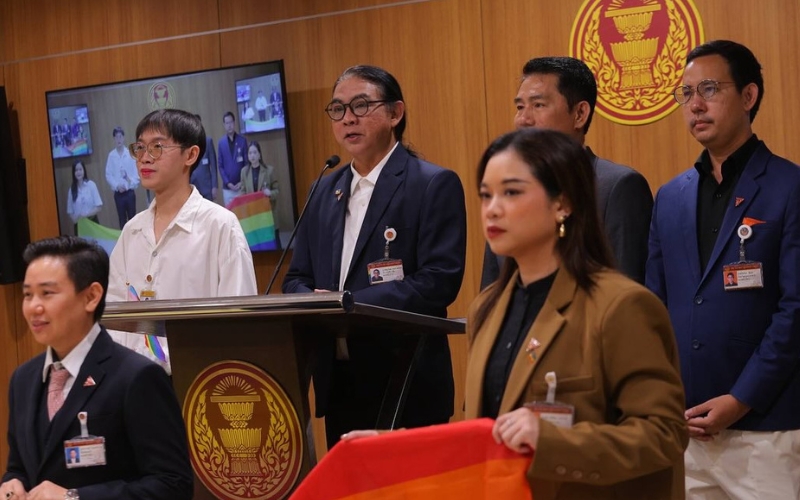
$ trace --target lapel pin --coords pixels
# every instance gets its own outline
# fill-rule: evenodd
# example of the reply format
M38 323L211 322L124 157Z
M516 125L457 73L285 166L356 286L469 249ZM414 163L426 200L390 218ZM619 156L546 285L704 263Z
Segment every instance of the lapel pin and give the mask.
M744 198L740 197L736 197L735 200L735 207L737 207L741 205L744 201Z
M84 381L83 386L84 387L91 387L96 385L96 383L93 378L92 376L88 376L86 380Z
M335 189L335 194L337 201L341 201L340 200L343 194L341 189L337 189L336 191Z
M536 354L536 350L542 345L536 338L531 338L525 350L528 356L529 362L532 363L537 359Z

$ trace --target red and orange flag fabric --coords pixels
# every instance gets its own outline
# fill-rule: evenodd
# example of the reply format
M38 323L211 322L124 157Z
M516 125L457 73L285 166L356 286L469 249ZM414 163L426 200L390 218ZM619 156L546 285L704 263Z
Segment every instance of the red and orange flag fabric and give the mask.
M526 474L532 459L532 455L521 455L494 441L490 433L494 422L490 419L476 419L455 423L387 433L378 436L340 442L316 466L292 495L291 500L363 500L370 499L393 500L477 500L486 499L533 500Z

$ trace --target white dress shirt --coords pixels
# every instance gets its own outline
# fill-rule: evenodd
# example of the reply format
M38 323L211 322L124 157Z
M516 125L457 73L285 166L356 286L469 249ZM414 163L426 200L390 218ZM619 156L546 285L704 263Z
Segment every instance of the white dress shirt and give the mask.
M42 376L43 384L47 379L52 364L58 363L69 372L69 376L66 381L62 391L63 399L65 401L73 385L82 365L94 342L97 338L101 330L98 323L94 323L87 335L61 360L55 362L52 348L48 346L45 359Z
M339 284L339 291L344 290L344 285L352 259L356 243L376 184L382 170L399 143L397 141L384 158L366 176L362 176L353 168L351 160L350 168L353 174L350 189L350 196L348 202L348 208L345 221Z
M154 224L156 201L152 202L149 208L139 213L125 225L111 255L108 302L128 301L128 284L132 285L141 299L143 290L155 291L155 299L171 299L246 296L258 294L252 256L240 223L232 212L206 199L192 185L192 193L163 233L159 242L155 241ZM127 334L122 337L121 332L110 332L115 340L150 358L155 359L144 344L144 336L139 334ZM160 338L164 352L168 353L166 339Z
M67 213L76 225L79 219L97 214L102 206L103 203L96 185L92 180L88 180L79 182L76 199L73 202L71 186L67 195Z
M112 190L116 192L120 185L127 190L136 188L140 182L136 166L136 162L130 154L128 148L123 148L121 155L115 147L109 153L106 166L106 178L108 183Z

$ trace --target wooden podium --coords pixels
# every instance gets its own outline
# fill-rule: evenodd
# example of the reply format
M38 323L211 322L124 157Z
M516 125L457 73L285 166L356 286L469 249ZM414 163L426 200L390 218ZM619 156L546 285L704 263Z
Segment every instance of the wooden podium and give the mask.
M403 333L407 340L392 372L376 428L392 428L403 407L407 387L413 375L415 360L428 334L465 333L465 323L461 320L449 320L352 302L352 294L346 292L109 303L101 322L106 328L168 337L173 383L186 419L195 474L195 499L286 498L314 464L313 443L308 443L307 432L310 416L307 396L311 373L309 359L314 341L322 336L342 336L363 331ZM275 418L276 412L257 409L268 399L273 409L281 405L277 393L285 393L286 408L293 407L301 431L291 444L299 473L295 481L285 478L283 484L271 489L263 483L274 461L269 458L262 434L267 434L266 443L273 439L276 428L282 436L287 426L286 418ZM213 365L221 369L236 364L227 362L243 362L263 370L280 387L275 396L269 386L259 390L249 374L237 375L236 369L213 386L202 392L197 389ZM259 444L261 451L248 455L242 444L234 439L248 439ZM218 417L218 428L213 428L211 411L217 407L224 420ZM225 457L225 463L234 477L225 476L220 457ZM197 459L197 448L215 459ZM211 472L199 478L198 467ZM190 422L191 417L201 413L203 418ZM242 432L250 432L246 438L241 438ZM276 495L276 488L286 493ZM196 430L201 422L202 432Z

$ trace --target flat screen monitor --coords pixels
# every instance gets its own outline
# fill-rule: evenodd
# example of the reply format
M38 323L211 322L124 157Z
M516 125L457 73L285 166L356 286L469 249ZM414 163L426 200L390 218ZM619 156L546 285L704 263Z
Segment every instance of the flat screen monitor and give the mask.
M50 131L51 147L53 159L79 157L93 154L89 118L89 113L87 104L76 105L63 106L48 108L48 120Z
M253 252L282 250L296 222L294 174L285 99L286 95L283 60L261 63L84 87L47 91L46 96L52 149L53 169L61 234L74 234L98 241L110 253L130 212L137 213L148 208L154 195L142 187L135 167L123 174L119 166L128 144L136 141L135 130L139 121L151 111L162 108L182 109L200 115L208 138L206 154L192 175L191 181L202 195L236 213ZM252 157L259 157L267 168L269 185L249 185L241 179L241 168L248 166ZM229 122L233 116L233 140L229 137L225 122ZM127 189L120 193L120 175L126 175L123 183ZM240 183L240 190L226 189Z

